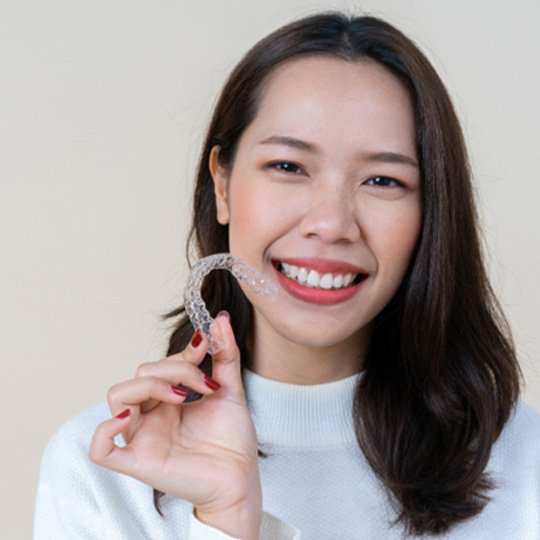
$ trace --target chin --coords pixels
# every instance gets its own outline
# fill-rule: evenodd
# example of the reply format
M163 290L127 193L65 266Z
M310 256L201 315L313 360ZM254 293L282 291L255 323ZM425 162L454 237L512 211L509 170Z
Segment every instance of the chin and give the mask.
M316 332L310 332L309 334L297 333L293 335L282 335L287 341L296 346L311 349L319 349L317 350L331 349L349 344L352 346L355 341L360 339L360 333L356 333L355 335L341 335Z

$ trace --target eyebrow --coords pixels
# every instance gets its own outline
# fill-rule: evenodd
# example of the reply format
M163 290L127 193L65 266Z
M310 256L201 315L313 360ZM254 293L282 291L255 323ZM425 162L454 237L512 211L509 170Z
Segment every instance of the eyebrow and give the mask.
M374 162L391 163L409 165L414 167L419 168L417 161L407 155L395 152L377 152L363 155L363 158L367 161Z
M372 162L399 164L409 165L416 168L420 168L416 160L402 153L385 151L383 152L379 152L364 154L362 154L362 158L367 161ZM312 153L320 153L320 149L315 144L289 136L275 135L267 138L260 142L259 144L269 144L282 145L301 150L308 151Z
M314 153L318 153L319 151L318 147L314 144L289 136L275 135L263 140L258 144L272 144L289 146L290 147L301 150L305 150Z

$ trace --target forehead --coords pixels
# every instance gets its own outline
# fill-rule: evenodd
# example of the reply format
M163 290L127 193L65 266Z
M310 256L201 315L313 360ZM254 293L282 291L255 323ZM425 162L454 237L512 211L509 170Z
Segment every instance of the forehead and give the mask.
M274 131L286 131L288 135L320 137L322 142L335 139L348 140L361 144L371 142L379 144L399 145L403 151L414 152L415 130L413 108L409 93L400 80L386 68L373 60L348 61L329 56L311 56L289 60L277 67L267 79L262 90L255 119L246 131L246 135L275 135Z
M267 87L277 83L284 78L288 79L294 72L305 76L310 74L310 80L305 80L306 84L318 80L323 81L327 76L337 79L345 78L348 83L357 83L359 78L387 86L395 86L396 84L405 90L404 86L395 74L387 67L370 57L365 57L354 60L348 60L329 54L312 54L292 58L281 63L271 71L266 82ZM296 84L301 85L304 80L297 80Z

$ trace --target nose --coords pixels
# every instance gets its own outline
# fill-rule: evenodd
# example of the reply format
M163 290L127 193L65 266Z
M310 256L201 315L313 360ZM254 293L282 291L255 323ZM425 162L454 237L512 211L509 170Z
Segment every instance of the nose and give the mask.
M328 187L324 188L320 187L312 193L309 206L300 223L300 233L306 237L318 237L323 243L346 242L353 242L361 238L361 231L357 216L353 194L344 192L346 190Z

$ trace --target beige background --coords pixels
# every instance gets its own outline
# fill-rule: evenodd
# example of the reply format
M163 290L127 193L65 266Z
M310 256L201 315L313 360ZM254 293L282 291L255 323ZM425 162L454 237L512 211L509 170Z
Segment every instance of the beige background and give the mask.
M0 517L2 539L29 539L40 455L49 436L66 418L101 400L111 383L130 377L137 363L162 356L168 330L158 316L180 302L185 275L184 244L192 175L199 145L213 101L225 75L241 54L261 36L294 17L337 6L385 16L413 37L434 62L455 99L471 150L493 280L513 327L527 381L525 400L540 409L539 254L538 246L540 94L538 59L540 55L540 4L539 0L450 2L443 0L339 2L226 0L218 1L64 0L0 1L0 349L1 373L0 412L2 421Z

